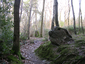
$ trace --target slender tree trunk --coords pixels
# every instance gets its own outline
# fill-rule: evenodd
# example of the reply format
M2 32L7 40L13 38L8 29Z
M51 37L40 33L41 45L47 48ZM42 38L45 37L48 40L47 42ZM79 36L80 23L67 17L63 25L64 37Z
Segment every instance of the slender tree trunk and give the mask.
M66 11L64 11L64 28L66 25Z
M81 20L81 26L83 34L84 34L84 30L83 26L82 17L81 5L81 0L79 0L79 32L80 30L80 18Z
M30 27L31 17L32 5L32 0L30 0L30 10L28 23L28 39L30 39Z
M56 26L59 26L58 19L58 4L57 0L54 0L53 11L53 15L51 27L51 29L52 31L54 27L54 23L55 21Z
M83 35L84 33L84 31L82 19L82 11L81 14L81 24Z
M68 1L68 29L69 27L69 19L70 11L70 7L69 0Z
M41 18L42 16L41 23L41 30L40 37L43 37L43 18L44 12L45 0L43 0L43 5L42 14Z
M15 0L14 9L14 37L13 46L12 50L13 50L15 54L19 54L17 53L21 50L20 49L19 36L20 29L20 27L19 29L20 25L19 12L20 0Z
M71 0L71 3L73 15L74 27L74 34L76 35L77 34L76 31L76 26L75 19L75 15L73 5L73 0Z
M51 26L51 30L53 30L54 26L54 18L53 16Z
M22 11L23 7L23 0L21 0L21 8L20 19L21 20Z
M80 17L81 19L81 26L83 34L84 34L84 30L83 26L82 17L81 6L81 0L79 0L79 32L80 30Z
M53 12L55 21L56 26L59 26L58 19L58 4L57 0L54 0L54 5L53 10L54 8Z
M37 30L37 13L35 13L35 30Z
M81 0L79 0L79 24L78 22L79 26L79 33L80 31L80 19L81 7Z

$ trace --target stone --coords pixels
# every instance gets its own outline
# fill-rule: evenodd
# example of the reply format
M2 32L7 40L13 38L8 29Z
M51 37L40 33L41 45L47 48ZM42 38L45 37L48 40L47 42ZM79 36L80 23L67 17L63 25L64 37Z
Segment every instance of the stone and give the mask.
M59 26L57 26L52 29L54 30L49 31L49 38L52 44L58 45L69 44L74 43L74 39L73 41L72 37L66 29L58 27Z

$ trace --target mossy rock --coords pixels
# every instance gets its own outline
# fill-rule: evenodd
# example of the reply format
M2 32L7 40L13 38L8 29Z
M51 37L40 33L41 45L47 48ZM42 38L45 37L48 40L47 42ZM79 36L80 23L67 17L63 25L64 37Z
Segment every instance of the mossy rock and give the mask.
M46 59L51 61L51 64L71 64L69 63L74 64L84 64L85 63L84 58L85 60L84 56L85 58L85 53L84 55L85 51L84 52L85 48L82 48L83 45L84 47L84 43L85 41L83 40L76 40L75 43L67 45L68 44L64 45L58 46L51 44L51 42L50 41L46 42L39 47L39 48L35 50L36 54L41 58ZM80 44L80 42L81 42L81 43ZM79 47L79 45L80 45L80 46ZM80 49L80 47L81 47L81 48Z
M80 46L85 46L85 40L77 40L75 44L75 45L79 47Z
M52 60L54 58L52 49L53 45L52 47L51 42L47 42L42 45L37 49L35 51L38 56L43 59L44 58L48 60Z
M35 31L35 37L39 37L39 31Z

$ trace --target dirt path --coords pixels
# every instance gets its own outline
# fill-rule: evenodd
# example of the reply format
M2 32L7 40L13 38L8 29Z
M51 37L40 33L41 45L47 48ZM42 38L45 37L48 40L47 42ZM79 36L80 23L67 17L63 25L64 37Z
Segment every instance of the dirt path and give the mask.
M34 44L29 44L29 40L27 44L21 46L21 53L24 58L25 56L25 60L23 60L24 64L49 64L49 61L43 60L42 60L37 56L35 54L34 50L38 48L43 42L39 39L35 40L34 39Z

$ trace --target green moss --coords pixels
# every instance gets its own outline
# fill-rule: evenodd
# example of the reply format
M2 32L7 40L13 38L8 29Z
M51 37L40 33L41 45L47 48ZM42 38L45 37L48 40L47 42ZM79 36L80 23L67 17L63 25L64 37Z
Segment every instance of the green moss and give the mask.
M61 51L60 54L66 54L69 50L70 49L65 49Z
M85 40L84 40L80 39L82 40L77 40L76 43L80 43L79 42L85 43Z
M51 64L63 64L61 63L65 64L69 64L73 62L74 62L76 55L74 54L71 54L67 55L63 55L59 56L56 60L52 61Z
M45 43L39 47L39 48L35 50L36 53L39 57L44 58L48 60L53 60L54 58L52 49L53 45L52 46L51 42L47 42Z
M9 55L11 56L8 56L8 60L11 61L12 64L23 64L21 61L14 56L13 55Z
M75 58L75 60L78 60L82 58L82 56L77 55Z
M57 46L52 45L51 42L47 42L43 44L37 49L36 50L37 55L42 58L45 59L53 61L50 63L52 64L84 64L85 62L84 60L85 58L82 57L85 57L84 52L85 54L85 49L84 44L85 46L85 40L81 39L82 40L78 39L80 40L76 39L75 43L67 45L63 45ZM80 56L80 54L81 54L81 55ZM83 58L83 59L82 60L82 58ZM82 63L80 63L80 62L81 62Z
M63 46L59 46L59 49L58 47L57 52L60 52L65 49L69 47L66 45L61 45Z
M85 46L85 40L77 40L76 39L75 44L76 47Z

